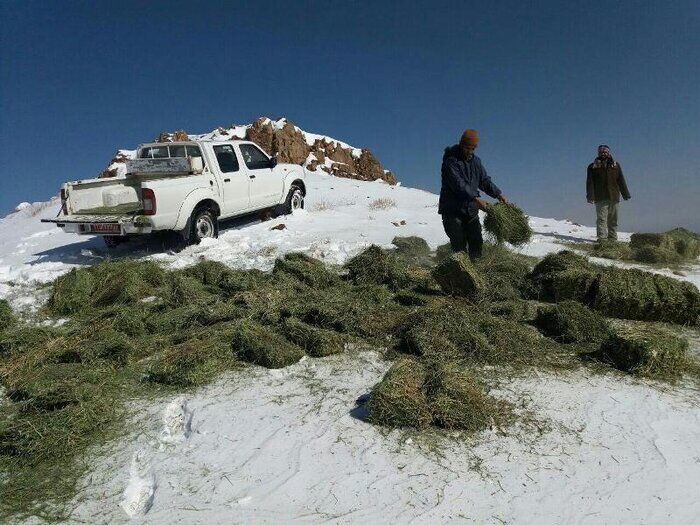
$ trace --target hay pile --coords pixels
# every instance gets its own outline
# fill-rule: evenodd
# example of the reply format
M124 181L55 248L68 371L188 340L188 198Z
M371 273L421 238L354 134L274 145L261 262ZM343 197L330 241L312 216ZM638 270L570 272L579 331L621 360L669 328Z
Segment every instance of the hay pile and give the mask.
M433 270L433 276L445 293L457 296L474 298L484 290L485 284L478 272L465 253L460 252L454 254L440 262L437 267Z
M636 325L633 327L619 328L602 344L599 353L600 358L621 370L639 376L654 378L679 378L688 366L688 340L677 336L662 326L650 325L646 326Z
M636 233L631 236L630 245L634 253L633 258L642 262L663 263L673 263L696 260L700 253L700 235L683 228L677 228L663 233Z
M474 265L481 275L485 283L481 293L482 298L492 301L506 301L519 299L527 294L528 283L526 279L531 270L531 258L513 252L501 245L495 245L485 242L482 257L475 261Z
M294 318L285 319L283 331L289 340L304 349L305 353L313 357L323 357L339 353L343 351L346 338L341 334L332 330L325 329L313 326Z
M568 250L558 252L547 255L540 262L536 264L532 271L527 277L529 295L534 299L548 301L555 301L562 288L567 289L567 295L574 293L569 289L567 276L578 282L581 278L573 273L557 280L560 274L566 271L575 271L592 274L593 266L585 257Z
M290 342L271 328L251 320L242 320L235 325L231 345L235 354L243 360L269 368L282 368L298 362L305 355L303 349L297 345Z
M411 355L411 360L401 361L375 390L370 405L373 420L387 425L423 427L431 425L472 430L485 427L498 410L466 370L519 372L530 367L560 369L580 365L576 351L544 336L526 322L534 317L534 305L520 297L574 296L582 302L597 300L596 309L677 322L699 317L698 292L691 285L663 277L643 275L653 286L635 286L639 274L609 274L601 281L602 269L569 252L548 256L530 272L530 260L487 243L483 258L473 266L464 253L451 255L436 265L420 240L396 238L396 251L372 246L348 262L346 275L302 254L291 254L276 262L273 272L235 270L207 260L184 270L166 271L153 262L119 261L73 270L52 283L49 300L37 319L69 317L67 324L57 328L35 325L14 316L6 303L0 300L0 381L6 397L0 405L0 470L14 474L4 481L0 518L24 512L36 504L70 501L88 464L80 461L87 449L120 434L128 400L206 384L223 372L253 363L272 368L290 365L305 356L322 357L342 351L349 342L387 351L387 355ZM580 339L583 328L566 320L556 329L567 337ZM46 519L64 520L60 505ZM569 276L576 270L594 278L594 282ZM629 297L643 292L638 305L629 306ZM598 297L602 290L614 299Z
M401 237L397 236L392 240L392 244L396 247L396 254L406 259L411 260L426 258L431 256L431 251L429 246L425 240L419 237L415 236Z
M593 256L609 259L652 264L665 264L676 265L689 262L695 262L700 254L700 235L682 228L677 228L663 233L636 233L631 236L630 243L607 241L596 243L571 243L573 247L584 250Z
M564 301L552 306L542 307L538 309L534 324L546 335L562 343L600 343L609 335L611 328L605 318L580 303L573 301Z
M367 409L372 423L393 427L427 428L430 424L444 428L477 431L488 427L498 415L498 403L487 395L482 387L466 369L453 363L438 363L433 366L426 366L410 359L401 359L394 364L379 383L372 389Z
M548 367L559 366L566 356L557 345L543 337L533 328L520 322L494 316L482 308L452 300L445 299L432 302L426 306L417 308L412 314L406 317L403 324L398 330L398 347L401 352L414 355L431 362L441 362L452 361L468 364L486 364L507 367L535 366Z
M325 288L340 284L341 279L339 275L333 271L321 261L310 257L301 253L288 253L282 258L276 260L273 272L282 272L287 273L307 285L316 288Z
M485 230L493 236L498 243L507 242L515 246L521 245L530 241L533 233L529 225L528 217L523 213L521 209L512 204L497 203L486 206L484 224Z
M395 255L375 245L373 245L368 248L348 261L345 266L348 271L349 276L353 283L358 284L370 284L385 285L394 291L411 286L410 278L405 271L405 266Z
M700 320L700 293L694 285L668 277L654 274L635 269L623 269L615 267L604 267L593 265L583 257L568 251L564 251L556 254L550 254L535 266L528 279L531 284L534 298L551 301L575 300L585 304L605 315L626 319L650 321L662 321L680 324L697 325Z

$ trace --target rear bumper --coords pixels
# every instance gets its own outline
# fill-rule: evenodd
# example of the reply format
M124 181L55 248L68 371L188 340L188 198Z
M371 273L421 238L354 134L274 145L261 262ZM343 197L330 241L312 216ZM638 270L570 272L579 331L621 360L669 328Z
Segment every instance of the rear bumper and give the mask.
M136 221L131 217L125 218L125 217L102 215L104 216L90 215L69 215L65 216L61 216L51 219L42 219L41 222L55 224L66 232L84 235L98 235L119 236L139 234L150 234L153 230L153 225L147 221Z

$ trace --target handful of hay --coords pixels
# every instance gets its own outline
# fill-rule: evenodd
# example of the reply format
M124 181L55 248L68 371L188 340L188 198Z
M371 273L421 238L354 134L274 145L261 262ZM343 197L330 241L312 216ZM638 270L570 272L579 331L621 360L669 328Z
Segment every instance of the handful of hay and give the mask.
M621 370L644 377L658 378L669 377L673 378L681 376L688 363L687 357L688 343L686 339L677 336L661 326L640 326L636 325L632 328L618 329L602 344L599 353L599 357Z
M497 203L486 206L486 216L484 220L484 227L495 239L498 243L507 242L515 246L521 245L529 242L533 234L528 222L528 218L519 207L512 204Z

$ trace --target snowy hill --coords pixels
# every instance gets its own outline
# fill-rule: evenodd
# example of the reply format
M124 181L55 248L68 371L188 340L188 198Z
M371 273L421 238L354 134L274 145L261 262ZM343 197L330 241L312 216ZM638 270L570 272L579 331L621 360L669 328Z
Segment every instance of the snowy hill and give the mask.
M563 376L543 374L516 380L499 395L536 412L550 427L540 436L489 430L470 440L432 438L420 443L397 431L387 433L356 418L353 409L355 400L379 380L390 364L374 352L359 352L317 360L307 359L280 371L252 367L227 374L210 386L176 399L139 403L135 437L103 450L75 503L74 521L93 523L448 523L691 523L700 513L696 490L700 477L700 412L695 391L662 389L626 376L597 375L582 371ZM36 309L44 296L37 287L76 266L97 263L109 257L148 256L171 267L184 267L206 257L235 267L269 269L277 257L293 250L339 264L372 243L388 246L394 236L418 235L434 248L447 242L437 211L437 196L421 190L331 176L317 170L309 174L306 210L266 222L236 220L224 225L220 237L176 253L163 251L156 243L144 240L108 252L100 238L71 236L38 220L58 213L58 201L25 205L0 221L0 298L8 298L16 310ZM561 249L560 240L592 240L594 229L559 220L530 218L536 236L521 251L537 256ZM700 285L698 268L682 277Z

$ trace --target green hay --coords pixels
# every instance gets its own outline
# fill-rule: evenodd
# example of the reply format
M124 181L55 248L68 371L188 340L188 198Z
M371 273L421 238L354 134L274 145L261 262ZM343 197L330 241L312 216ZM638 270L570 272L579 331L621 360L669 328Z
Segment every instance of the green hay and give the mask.
M513 321L526 323L535 319L538 309L535 303L529 301L516 299L516 300L499 301L490 303L486 306L486 310L493 316L507 319Z
M656 263L677 263L685 261L694 261L700 254L700 235L683 228L677 228L663 233L636 233L631 236L630 245L634 251L633 258L641 262Z
M169 275L163 288L158 292L152 291L147 295L151 296L160 294L165 304L171 308L188 305L200 305L210 303L217 300L216 295L218 291L215 287L205 285L198 279L183 273L176 272Z
M634 249L646 246L652 246L660 248L665 248L671 250L675 250L675 246L672 238L668 235L664 233L633 233L630 239L630 246Z
M236 361L231 352L230 345L222 343L214 346L204 344L194 339L167 349L149 365L146 376L147 381L178 387L194 387L207 384L224 370L235 366Z
M52 290L48 303L48 307L52 313L59 315L69 315L82 310L90 304L90 298L96 286L94 277L88 270L83 268L79 269L74 269L60 277L53 283Z
M481 314L476 310L465 306L454 305L447 301L442 301L420 308L405 321L403 328L399 331L401 339L400 343L402 351L433 360L462 359L475 358L488 354L491 349L486 336L479 330L477 317Z
M654 264L679 264L683 259L675 250L651 245L646 245L634 249L630 258L639 262Z
M557 274L566 270L578 269L579 270L592 270L593 266L586 257L580 255L568 250L564 250L559 252L547 255L540 262L536 264L531 273L527 276L528 292L528 297L534 299L549 301L554 301L557 287L556 278Z
M376 424L392 427L425 429L431 424L448 429L458 429L472 432L481 430L489 426L494 419L497 404L485 394L482 387L466 369L450 362L429 363L425 366L411 359L400 359L389 370L378 384L372 389L367 407L370 421Z
M291 343L275 331L268 327L250 320L244 320L238 322L235 326L232 339L232 347L234 354L244 361L270 368L282 368L298 362L304 355L304 350L297 345Z
M397 256L375 245L368 248L348 261L345 266L347 268L349 277L354 284L372 284L385 285L394 291L411 286L412 280L405 270L405 266Z
M377 285L363 285L357 286L343 285L326 290L310 290L306 293L290 298L283 311L285 316L294 316L309 324L341 333L362 338L382 346L387 345L387 334L392 334L407 310L392 299L393 295L386 287Z
M400 237L396 236L391 242L396 248L393 253L403 261L428 266L432 264L431 257L431 251L429 246L425 240L416 236Z
M405 306L424 306L430 302L431 298L421 293L409 290L404 290L396 293L393 298L398 304Z
M646 320L654 320L659 306L659 300L653 274L634 269L628 270L611 267L600 273L596 282L594 297L592 301L592 308L608 316L627 319Z
M676 252L685 259L689 260L693 260L700 256L700 235L696 233L683 228L676 228L665 233L674 240Z
M602 258L617 260L628 260L632 257L633 251L628 243L624 243L616 241L604 241L593 244L590 251L591 255Z
M513 252L504 246L485 243L482 257L476 260L474 265L480 273L485 283L485 287L482 292L482 298L492 301L502 301L513 300L521 298L525 292L526 278L531 269L531 258Z
M336 285L340 282L340 278L338 274L332 271L321 261L310 257L301 253L289 253L284 256L284 258L276 260L273 273L285 272L307 285L316 288L325 288Z
M487 311L450 299L444 299L419 308L412 314L406 317L403 324L398 330L399 348L402 352L419 356L432 362L447 361L456 361L473 364L485 364L509 367L520 367L526 365L535 365L547 367L561 367L567 358L556 344L543 337L533 328L515 321L490 315Z
M494 419L495 407L494 401L486 395L483 389L470 372L454 363L446 362L441 362L429 368L426 380L425 388L434 425L448 429L456 429L474 432L482 430L488 427Z
M632 328L618 329L602 344L599 353L599 357L619 369L626 372L643 377L672 379L680 377L688 366L687 350L689 345L687 340L677 336L661 326L649 325L645 326L636 326Z
M294 318L287 318L284 323L283 330L288 339L295 344L304 349L307 354L313 357L323 357L342 352L344 349L345 338L340 334L334 331L316 327Z
M221 294L226 298L230 298L241 292L251 291L265 285L271 281L271 277L267 274L257 269L251 270L234 270L226 274L218 284Z
M426 372L422 365L410 359L401 359L392 366L380 382L372 390L367 406L369 420L375 424L393 427L402 427L425 428L431 424L432 416L423 387L426 379Z
M552 276L552 292L553 300L557 302L569 300L573 300L586 303L590 301L591 291L595 284L598 274L589 269L574 267L557 273Z
M691 283L660 275L654 275L653 279L657 291L658 297L657 307L654 313L653 320L695 326L700 325L700 293L696 287Z
M219 286L221 282L229 276L234 271L222 263L209 260L205 260L185 269L183 273L186 276L195 278L202 284L210 286Z
M528 217L523 213L521 209L512 204L497 203L486 206L486 215L484 221L484 229L493 236L498 243L507 242L515 246L521 245L530 241L533 233L529 225Z
M539 308L534 323L544 334L561 343L577 343L600 342L610 334L610 326L605 318L580 303L573 301L564 301L552 306L548 306Z
M435 261L438 263L449 257L454 253L450 243L446 243L437 247L434 256Z
M16 319L13 311L8 302L5 300L0 299L0 332L1 332L11 327L16 323Z
M571 252L565 251L547 256L536 266L528 277L533 286L535 298L552 301L575 300L588 305L599 312L607 316L625 319L651 321L663 321L681 324L697 325L700 314L700 294L694 285L665 276L656 275L636 269L625 269L614 267L601 267L590 264L586 259Z
M456 253L441 262L433 271L433 276L446 294L459 296L473 298L482 293L486 285L476 269L470 261L467 255L463 253Z
M162 285L165 281L166 273L158 264L151 261L121 261L117 262L107 262L100 265L90 267L90 271L95 279L95 289L91 298L91 305L105 307L117 304L134 304L146 297L153 295L156 288Z

